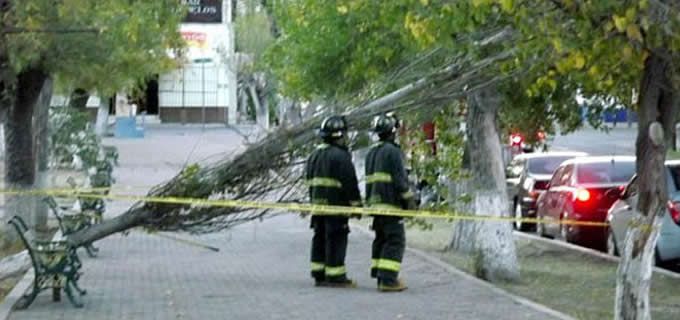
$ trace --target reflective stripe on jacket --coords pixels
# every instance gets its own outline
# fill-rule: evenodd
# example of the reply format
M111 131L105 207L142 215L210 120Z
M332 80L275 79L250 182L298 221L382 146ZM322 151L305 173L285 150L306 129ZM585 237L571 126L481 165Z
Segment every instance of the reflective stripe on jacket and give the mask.
M310 202L318 204L338 205L347 206L351 205L355 206L361 203L361 201L355 169L351 159L351 155L347 149L336 145L326 144L320 144L307 160L305 182L309 189Z
M369 205L390 205L402 208L406 208L406 201L413 196L409 188L407 177L403 163L401 149L395 144L391 142L380 142L371 148L366 158L365 172L366 174L366 200Z

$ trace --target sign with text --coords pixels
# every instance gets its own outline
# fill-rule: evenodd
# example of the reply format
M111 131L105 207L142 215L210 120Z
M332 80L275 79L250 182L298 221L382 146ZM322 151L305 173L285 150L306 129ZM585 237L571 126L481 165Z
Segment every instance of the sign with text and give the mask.
M181 34L182 37L185 41L189 47L194 47L203 49L207 47L207 36L206 34L202 32L182 31Z
M182 22L189 23L222 23L222 0L181 0L183 5L188 6L188 11L187 15Z

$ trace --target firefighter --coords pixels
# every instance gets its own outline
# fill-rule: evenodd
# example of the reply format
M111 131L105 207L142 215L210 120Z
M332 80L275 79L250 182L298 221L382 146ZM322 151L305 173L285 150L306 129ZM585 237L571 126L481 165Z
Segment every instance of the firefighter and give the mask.
M373 130L378 136L380 141L371 148L367 155L365 164L366 176L366 201L371 208L415 209L414 195L410 190L403 162L403 154L400 148L395 142L397 129L401 126L398 118L393 114L383 114L375 117L373 124ZM408 288L398 276L405 247L405 231L402 217L376 215L373 219L372 229L376 232L372 247L371 277L377 278L378 287L379 291L402 291Z
M361 201L356 174L350 153L346 145L347 123L343 116L330 116L322 122L319 134L323 141L316 149L308 159L306 169L306 179L312 204L348 206L361 206ZM347 216L337 215L313 215L311 219L311 227L314 231L311 250L311 274L317 286L348 287L356 287L356 283L347 277L344 263L346 252L349 229Z

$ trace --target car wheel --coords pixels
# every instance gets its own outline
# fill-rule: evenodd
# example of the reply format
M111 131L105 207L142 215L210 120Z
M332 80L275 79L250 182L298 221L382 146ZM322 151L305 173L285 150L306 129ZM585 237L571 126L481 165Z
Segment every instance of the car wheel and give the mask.
M571 241L569 241L568 230L568 226L564 224L561 224L560 227L560 236L562 240L568 243Z
M619 256L618 248L617 247L613 232L609 227L608 229L607 235L606 248L607 254L614 256Z
M541 220L537 222L536 225L536 234L540 237L546 237L545 228L544 223L542 222L542 218L541 216L537 214L537 219Z
M522 220L520 220L524 218L522 211L521 204L517 201L515 205L514 216L515 219L514 224L515 229L520 231L524 231L527 229L526 228Z
M658 248L655 248L654 255L654 265L660 268L665 268L669 267L669 263L661 259L658 250Z

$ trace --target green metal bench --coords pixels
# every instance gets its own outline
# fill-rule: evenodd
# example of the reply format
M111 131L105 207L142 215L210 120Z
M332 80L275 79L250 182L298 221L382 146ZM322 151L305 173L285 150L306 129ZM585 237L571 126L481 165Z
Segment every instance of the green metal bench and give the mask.
M82 264L76 254L75 249L70 246L66 241L46 241L36 240L24 221L19 216L14 216L9 222L15 229L19 235L30 256L35 276L33 283L32 290L28 293L23 295L14 307L18 309L25 309L32 303L40 292L48 289L52 289L52 297L53 301L60 301L62 288L65 291L71 303L78 308L84 306L80 300L80 296L85 295L86 291L80 288L77 282L80 276L79 270Z
M89 227L101 221L101 214L94 210L86 209L79 211L71 211L68 207L60 206L53 196L48 196L43 199L51 210L56 218L60 229L63 235L66 236ZM89 257L96 257L99 251L91 242L83 245Z

